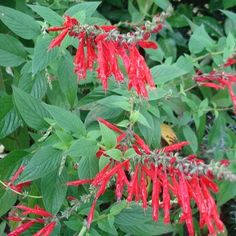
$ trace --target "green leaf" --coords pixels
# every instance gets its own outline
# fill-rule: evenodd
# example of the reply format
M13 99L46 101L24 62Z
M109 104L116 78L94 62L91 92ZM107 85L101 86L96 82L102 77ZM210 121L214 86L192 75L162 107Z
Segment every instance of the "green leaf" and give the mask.
M106 147L107 149L111 149L115 147L116 145L116 136L112 130L107 127L103 124L99 122L102 138L102 142Z
M32 62L32 72L34 76L38 71L40 71L44 69L52 62L56 59L57 59L59 50L58 48L54 48L50 50L48 50L48 47L52 39L52 37L46 36L42 36L44 37L39 37L36 42L35 49L34 47L34 52Z
M46 210L50 212L54 215L58 213L64 201L66 196L67 188L66 181L67 183L67 177L66 172L63 171L61 175L58 174L58 170L54 170L53 172L45 176L41 179L41 189L43 200Z
M6 221L2 221L0 224L0 235L5 236L7 235L3 232L5 232L6 225Z
M97 153L98 149L96 142L92 140L86 140L86 143L83 148L84 150L86 146L87 148L86 153L83 153L83 155L80 161L79 160L78 174L80 179L92 178L98 173L99 169L99 162L96 156L96 151Z
M149 101L152 101L160 99L168 95L169 93L170 92L161 88L156 88L152 90L150 90L149 95Z
M235 183L232 183L224 182L219 185L220 186L220 190L218 194L217 195L217 203L220 207L222 205L231 199L235 198L236 194L236 192Z
M0 162L0 179L4 179L8 177L7 174L8 174L14 170L16 166L19 161L28 154L26 151L18 150L19 151L14 150L5 156Z
M157 5L164 10L166 10L170 5L171 7L171 3L167 0L154 0L155 4Z
M104 220L99 220L98 223L98 227L102 230L110 235L112 235L117 236L118 234L118 233L114 225L109 223L108 219L102 219Z
M0 66L8 66L12 67L17 66L25 62L26 52L23 45L17 39L10 35L4 34L0 34Z
M0 105L1 109L0 118L0 139L5 137L10 134L18 128L21 124L21 120L17 114L14 108L14 106L12 100L12 96L5 96L0 98Z
M163 84L181 76L187 73L186 72L186 71L180 68L175 64L171 65L159 65L152 67L151 71L155 82L157 85L162 84Z
M0 121L0 139L7 136L8 135L15 131L21 124L22 123L17 113L13 108L12 110L5 115Z
M110 96L108 96L98 101L98 103L104 105L108 107L115 108L122 108L123 110L130 111L130 102L129 104L128 98L124 97L125 96L112 95Z
M43 72L39 73L38 72L35 76L31 90L31 95L35 97L36 98L41 99L45 94L47 90L48 85L47 80L45 76L45 73Z
M76 114L69 111L63 109L59 107L51 105L47 105L45 104L44 106L47 111L48 111L59 126L67 131L69 131L79 136L83 135L84 136L86 135L86 131L85 126L80 119Z
M54 11L48 7L46 7L38 5L32 5L28 4L29 7L40 16L47 22L51 25L55 26L57 25L61 26L63 22L63 18Z
M144 109L142 109L142 115L146 121L146 122L148 125L148 126L143 124L145 123L138 122L138 126L141 133L145 139L145 140L147 143L147 144L151 145L154 133L155 133L156 126L155 125L151 114Z
M62 156L62 152L61 151L56 149L51 146L43 146L35 153L23 172L20 176L18 182L32 181L33 180L38 179L50 173L59 168L61 161Z
M99 171L101 171L110 161L107 157L103 156L102 155L99 159Z
M41 33L40 26L32 17L14 9L3 6L0 6L0 20L11 30L16 34L21 37L25 39L33 39L35 38Z
M230 8L236 6L236 4L235 0L223 0L223 5L225 9Z
M10 189L6 190L2 197L0 199L0 217L4 215L15 203L17 199L17 195L10 190L8 190Z
M189 43L189 47L190 51L194 54L202 52L205 48L206 49L209 51L212 49L215 43L215 42L208 34L205 29L203 25L201 25L196 29L190 38Z
M127 207L127 203L124 199L123 201L114 203L110 209L110 214L114 216L117 215L123 210Z
M173 226L169 224L169 225L162 223L163 221L162 217L159 217L159 221L155 223L152 219L152 215L150 207L144 212L142 207L134 204L131 204L130 208L124 209L120 214L115 217L115 224L118 225L121 230L129 234L137 236L144 236L142 235L148 236L161 235L169 233L174 231L174 227Z
M190 144L190 146L193 152L196 153L198 149L198 142L197 137L195 133L189 126L185 126L184 128L183 126L183 132L185 139L186 137L186 142L187 140Z
M89 2L85 2L77 4L69 8L64 14L64 15L68 15L72 16L76 14L77 12L81 11L85 11L86 15L86 17L90 17L95 12L97 8L100 4L101 2L98 1L94 2L96 1L93 1Z
M66 53L66 54L62 56L58 63L58 71L57 75L59 84L62 92L63 92L66 97L68 101L72 108L74 105L75 101L77 97L77 78L74 72L73 73L74 69L73 60L70 54L68 53Z
M236 13L226 10L219 10L222 12L230 19L235 23L236 23Z
M107 150L106 153L107 155L111 157L111 158L115 160L120 161L122 160L122 156L123 156L121 151L118 149L109 149L111 150Z
M14 102L20 114L27 125L33 128L38 130L44 128L48 126L44 119L45 118L50 116L49 114L43 106L41 102L37 99L26 93L18 88L14 87L13 88L13 92Z

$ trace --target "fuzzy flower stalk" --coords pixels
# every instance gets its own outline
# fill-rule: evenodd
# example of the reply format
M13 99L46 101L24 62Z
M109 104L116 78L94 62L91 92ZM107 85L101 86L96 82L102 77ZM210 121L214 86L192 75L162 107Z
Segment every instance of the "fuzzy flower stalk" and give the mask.
M121 34L117 26L113 25L109 26L87 25L81 25L80 22L75 19L65 15L65 21L62 27L54 27L48 28L48 32L60 31L61 33L50 43L49 48L50 49L60 45L66 36L78 38L78 47L74 59L74 72L76 73L79 80L86 78L87 70L93 70L96 66L97 75L103 86L104 90L108 90L108 80L112 75L117 82L122 82L126 79L120 67L119 60L122 60L127 76L128 74L128 89L135 89L138 95L144 97L148 97L147 86L151 88L156 87L150 71L143 57L137 47L157 49L157 44L154 42L149 40L151 34L157 33L162 29L163 21L166 16L161 15L154 17L152 22L146 22L142 27L135 26L132 32L125 34Z
M109 185L113 187L118 201L124 198L129 202L134 201L142 204L143 209L152 208L152 217L154 221L159 221L159 211L162 210L164 215L164 223L171 223L171 211L174 207L172 203L178 204L181 210L179 221L186 224L189 236L195 236L193 221L193 209L194 205L199 211L199 222L200 228L207 227L210 236L217 235L217 232L224 232L224 225L221 220L219 214L215 201L212 194L218 192L218 187L213 178L232 180L236 180L236 176L226 170L226 166L229 164L227 160L214 163L206 164L194 155L183 157L179 156L178 151L190 143L185 141L168 146L161 149L151 150L141 137L132 131L123 131L114 125L105 120L100 117L99 121L118 134L116 148L123 152L132 146L136 154L130 158L119 161L115 160L102 149L98 151L97 157L104 156L109 159L109 163L92 179L78 180L67 182L67 186L77 186L85 184L90 184L96 191L90 211L87 217L87 227L89 228L92 222L97 201L100 196L104 194ZM131 143L127 143L127 137L132 139ZM191 204L195 201L195 205Z

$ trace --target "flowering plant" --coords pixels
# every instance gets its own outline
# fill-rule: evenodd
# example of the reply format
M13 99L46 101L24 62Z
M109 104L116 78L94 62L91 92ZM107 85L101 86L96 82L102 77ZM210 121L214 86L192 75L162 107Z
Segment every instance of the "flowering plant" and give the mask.
M129 1L127 6L111 3L85 1L77 4L68 3L62 4L28 5L31 10L23 12L8 6L0 6L0 19L4 26L4 33L0 35L0 41L5 43L6 47L1 46L0 64L4 77L0 100L3 111L0 115L0 142L5 149L0 164L0 235L16 236L21 235L49 236L64 235L184 235L218 235L228 232L233 235L236 231L226 219L231 215L224 210L228 203L235 204L235 147L236 77L234 67L236 63L235 50L235 31L228 26L235 20L236 14L227 10L223 10L225 25L224 32L214 17L202 18L194 13L194 6L186 4L172 6L169 1L138 1ZM120 18L114 18L106 12L107 6L110 10L121 9ZM183 16L180 7L194 14ZM236 4L228 5L222 0L223 7L230 8ZM185 31L190 26L192 32L190 36ZM27 9L24 3L20 9ZM215 27L208 27L212 21ZM214 13L215 7L209 6ZM67 8L61 17L63 8Z

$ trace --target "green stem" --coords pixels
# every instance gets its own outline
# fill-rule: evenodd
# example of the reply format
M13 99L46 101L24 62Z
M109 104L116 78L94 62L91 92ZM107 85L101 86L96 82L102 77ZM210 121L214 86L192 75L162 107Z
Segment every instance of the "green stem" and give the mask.
M24 197L28 197L38 199L42 198L42 196L38 196L25 194L17 191L13 189L2 181L0 179L0 184L2 184L5 188L9 189L13 192Z

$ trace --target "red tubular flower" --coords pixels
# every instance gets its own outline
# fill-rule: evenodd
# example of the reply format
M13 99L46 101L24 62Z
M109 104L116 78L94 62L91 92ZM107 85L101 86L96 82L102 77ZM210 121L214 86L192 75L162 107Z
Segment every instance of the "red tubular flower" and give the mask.
M140 136L134 133L133 134L133 135L135 139L135 144L143 150L146 154L150 154L151 152L149 147L148 146Z
M178 151L182 149L184 146L189 145L189 142L185 141L177 143L176 143L172 145L167 146L160 150L162 150L162 151L167 153L168 152Z
M37 206L36 206L33 208L28 207L23 205L18 205L15 207L24 211L22 214L24 215L31 214L39 215L45 217L50 217L54 216L52 214Z
M118 133L122 134L125 132L123 131L114 125L107 121L102 118L97 118L97 120L109 128Z
M146 182L146 176L145 172L143 168L143 167L142 165L141 172L141 179L140 183L141 181L140 185L141 193L140 193L142 202L142 206L145 210L147 207L147 198L148 196Z
M11 178L9 182L10 185L14 183L22 172L24 171L25 167L26 166L20 166L19 168Z
M30 228L30 227L36 223L35 221L31 221L24 223L16 228L16 229L9 233L8 236L19 236L24 232Z
M230 162L229 160L222 160L221 159L220 164L226 167L229 166Z
M224 230L224 225L222 221L220 220L218 210L217 212L217 207L213 198L207 188L205 184L201 178L200 183L200 184L204 198L208 208L208 211L209 219L215 220L214 221L216 228L217 226L218 232L223 232ZM211 230L213 231L212 228ZM210 232L210 229L209 230Z
M192 213L190 205L190 199L187 184L185 177L183 172L179 172L179 197L181 201L182 205L181 206L183 213L182 211L182 215L180 219L181 221L185 221L188 230L189 236L194 236L194 230L192 217Z
M158 179L158 167L155 166L155 167L152 179L153 183L152 196L152 217L154 221L158 221L159 202L160 185L160 183Z
M12 189L18 192L22 192L23 187L26 187L30 185L31 183L31 181L24 182L16 185L14 185L14 183L18 178L23 171L24 171L25 167L26 166L20 166L18 169L11 178L9 182L6 182L7 185Z
M143 48L146 48L151 49L149 48L153 49L157 49L158 47L158 45L154 42L150 41L146 41L142 40L138 42L139 46Z
M66 183L68 187L69 186L79 186L85 184L91 183L93 180L91 179L81 179L83 180L79 180L71 181Z
M50 223L43 228L33 235L34 236L50 236L54 229L56 225L56 222L52 222Z
M82 79L86 77L86 73L87 67L85 55L84 51L85 41L85 33L81 33L79 37L79 45L75 56L74 59L75 70L74 70L78 77L78 79Z
M163 176L162 175L163 189L163 200L164 216L164 223L168 224L169 222L170 224L170 210L171 206L170 203L170 196L168 188L168 179L167 174L165 169Z
M131 202L134 194L136 193L136 187L138 180L139 164L137 164L135 168L133 176L131 178L131 182L129 183L128 190L127 202Z
M101 40L97 42L97 50L98 50L97 54L97 58L98 66L99 66L97 70L99 79L100 79L103 86L104 90L107 90L108 86L107 80L110 75L110 74L108 63L109 58L107 61L107 59L104 50L104 45L102 41Z
M48 48L49 48L49 50L57 46L60 46L62 42L68 33L69 30L68 29L64 29L56 38L52 40Z
M216 184L210 179L203 175L200 177L200 178L202 182L206 185L206 187L210 188L213 192L217 193L219 190L218 186L216 185L218 184Z
M93 66L95 61L97 57L95 50L94 42L93 41L91 37L87 37L86 41L87 49L87 68L91 70L93 69Z
M234 58L228 58L226 62L223 66L226 67L228 67L232 65L236 64L236 59Z
M94 215L94 213L97 201L95 198L90 209L89 213L87 217L87 228L90 228L90 226L92 222Z

